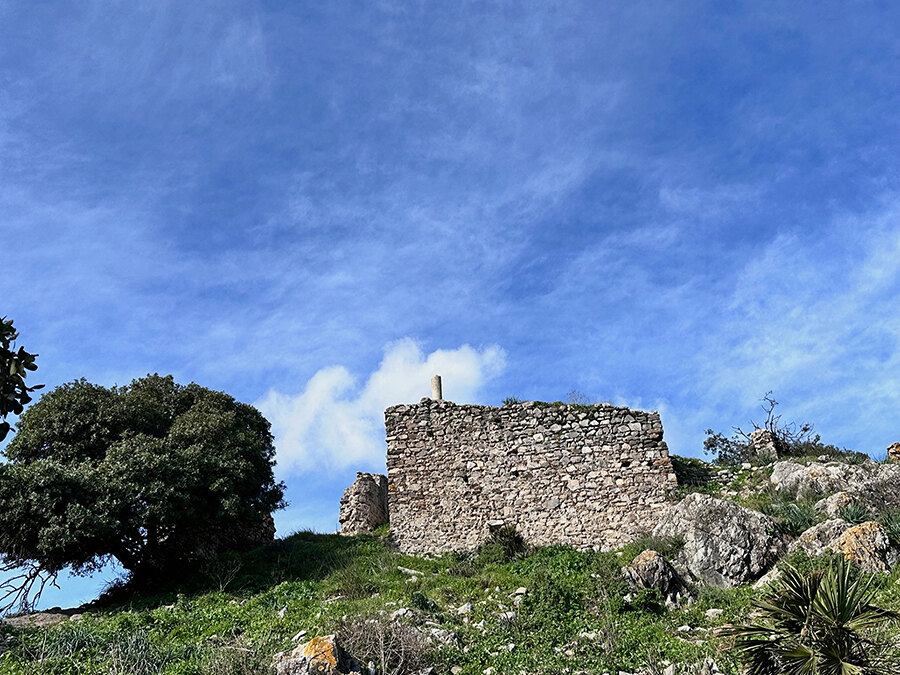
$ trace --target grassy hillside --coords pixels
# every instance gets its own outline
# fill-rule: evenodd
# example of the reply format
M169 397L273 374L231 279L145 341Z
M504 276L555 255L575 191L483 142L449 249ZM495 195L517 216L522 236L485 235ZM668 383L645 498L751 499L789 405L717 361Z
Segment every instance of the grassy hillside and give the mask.
M434 665L436 673L481 674L491 666L495 675L526 673L610 673L660 666L666 662L693 663L712 655L725 673L738 673L726 640L714 632L719 625L746 620L757 592L748 587L734 589L698 588L693 605L665 610L656 591L631 592L621 579L620 568L647 547L672 557L678 542L645 539L610 553L584 553L562 546L523 551L510 539L486 545L474 554L424 558L401 555L391 550L387 530L375 535L351 538L302 532L242 556L229 557L174 588L149 594L130 594L120 590L76 619L46 629L2 627L0 673L227 674L272 673L272 654L295 646L298 633L343 635L353 653L365 663L380 644L403 644L416 663ZM900 611L899 571L888 577L877 577L880 604ZM719 491L730 495L760 476L737 471ZM811 569L818 562L795 557L794 562ZM400 609L400 627L389 619Z

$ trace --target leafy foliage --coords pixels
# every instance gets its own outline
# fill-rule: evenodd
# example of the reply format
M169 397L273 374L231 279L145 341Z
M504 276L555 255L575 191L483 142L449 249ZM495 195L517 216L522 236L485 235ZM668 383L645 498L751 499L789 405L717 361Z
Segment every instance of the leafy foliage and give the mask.
M803 573L792 567L785 568L782 577L765 600L757 603L761 622L733 627L727 632L736 637L736 647L745 662L747 675L803 675L807 674L840 675L851 673L862 675L887 675L895 673L900 665L896 651L889 643L878 640L876 630L900 618L900 614L873 605L875 589L870 579L854 571L842 556L835 559L824 572Z
M855 502L851 502L839 508L838 513L839 517L852 524L857 525L872 519L872 515L868 508L862 504Z
M273 478L274 446L268 423L257 410L226 395L192 384L181 387L170 377L154 375L133 381L130 386L110 389L81 380L56 388L27 410L18 421L17 434L5 451L7 463L0 467L0 550L8 566L27 565L53 575L69 565L78 574L95 570L111 555L120 561L138 584L215 557L222 551L256 545L272 537L271 511L282 506L283 487Z
M795 501L791 499L787 499L782 496L774 500L768 505L762 508L762 512L774 518L782 531L794 537L798 536L817 522L818 514L812 501Z
M492 531L488 540L479 547L476 553L476 560L482 564L491 563L500 563L509 562L524 557L528 550L528 546L521 534L516 531L514 527L507 526Z
M10 424L5 419L9 414L20 415L31 400L30 393L43 387L44 385L27 386L25 382L28 372L36 370L35 358L37 355L26 352L22 346L16 349L15 340L19 337L12 320L3 316L0 320L0 441L4 441L10 430Z
M900 510L896 509L890 509L879 514L878 520L884 528L892 544L896 546L900 547Z

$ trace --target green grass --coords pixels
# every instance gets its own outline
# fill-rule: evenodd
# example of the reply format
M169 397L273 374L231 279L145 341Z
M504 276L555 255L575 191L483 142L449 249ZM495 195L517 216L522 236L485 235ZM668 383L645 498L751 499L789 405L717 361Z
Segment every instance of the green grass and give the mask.
M495 673L632 672L651 665L696 663L713 656L727 675L737 675L737 665L717 627L748 621L757 592L748 586L735 589L697 588L694 603L668 611L656 591L633 592L624 581L620 569L647 547L675 559L683 543L678 540L644 538L612 552L579 552L567 546L525 547L513 531L501 531L477 552L426 558L402 555L391 549L389 533L385 528L375 536L345 537L302 532L210 567L201 574L150 594L119 588L81 619L45 629L0 628L0 672L21 675L272 675L272 654L293 647L292 636L304 629L309 636L354 631L365 645L369 626L388 625L390 614L402 607L411 608L406 620L426 631L432 627L454 631L458 641L431 645L420 657L442 675L457 665L462 675L478 675L491 665ZM744 499L745 504L774 515L786 530L798 531L816 517L808 502L792 502L774 492L761 492ZM875 577L881 606L900 611L900 570L891 576ZM806 571L820 569L826 560L795 554L788 562ZM900 530L900 516L890 511L881 518L895 537ZM522 586L529 592L516 604L512 593ZM731 480L759 480L757 476L739 474ZM723 609L720 616L706 617L706 609ZM473 606L467 615L456 610L467 602Z
M95 674L176 675L271 673L272 654L292 647L291 636L304 629L311 635L340 631L347 617L378 617L402 607L411 607L419 622L430 621L459 635L458 644L432 648L427 656L439 674L460 665L463 675L477 675L490 665L498 672L558 673L566 669L594 672L633 670L653 659L691 663L714 654L726 673L737 673L728 656L716 655L722 641L704 632L702 642L684 641L675 629L686 623L706 631L724 622L705 618L702 609L715 605L724 608L728 619L744 619L750 610L747 590L717 591L715 596L704 596L686 612L664 610L653 592L630 594L619 569L646 545L674 555L680 542L647 539L616 552L583 553L562 545L518 552L499 562L468 557L478 562L459 574L461 554L429 559L400 555L377 538L299 533L248 554L226 590L218 590L219 581L194 579L192 590L174 588L151 595L126 596L120 589L116 603L86 612L82 620L43 629L2 629L5 650L0 656L1 673L72 675ZM520 586L530 590L518 606L510 596ZM462 617L455 610L466 602L473 604L471 613ZM401 572L397 566L419 570L421 576ZM516 613L512 620L499 617L510 610Z

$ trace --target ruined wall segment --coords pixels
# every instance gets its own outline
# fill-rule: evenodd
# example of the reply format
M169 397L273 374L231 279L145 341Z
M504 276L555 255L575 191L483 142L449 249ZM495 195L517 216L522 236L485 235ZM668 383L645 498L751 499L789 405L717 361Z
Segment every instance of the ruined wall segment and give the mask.
M386 475L358 472L357 477L353 484L345 490L340 503L339 521L341 535L354 535L370 532L379 526L388 522L388 485Z
M677 483L663 435L659 414L608 405L584 406L528 402L498 407L458 404L424 398L419 404L395 406L386 410L388 490L392 535L403 553L445 552L472 549L485 540L491 527L513 525L532 545L566 543L582 549L616 547L653 528L666 508L667 494Z

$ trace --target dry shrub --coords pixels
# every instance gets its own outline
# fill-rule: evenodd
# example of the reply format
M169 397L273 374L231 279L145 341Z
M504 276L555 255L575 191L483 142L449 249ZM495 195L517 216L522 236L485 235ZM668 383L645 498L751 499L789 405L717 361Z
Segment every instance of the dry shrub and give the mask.
M239 641L238 643L215 649L209 652L203 662L202 673L206 675L268 675L272 672L271 663L271 654L262 654Z
M374 664L376 675L408 675L418 672L427 666L430 647L427 635L417 628L391 620L386 615L366 618L358 618L342 623L337 632L339 640L348 653L363 665Z

